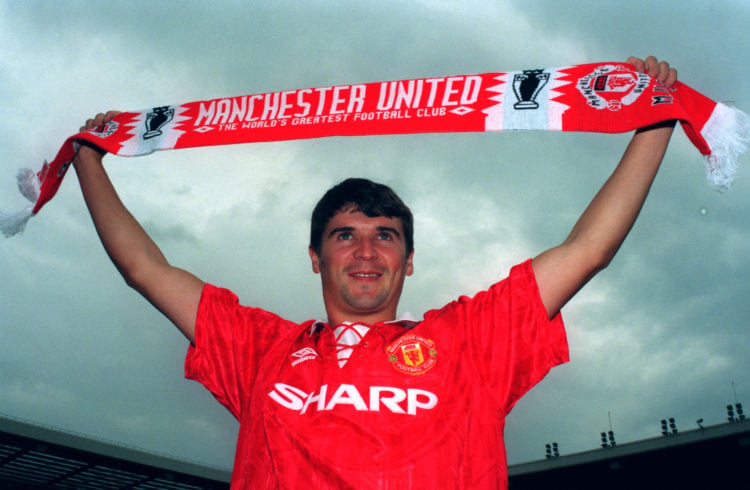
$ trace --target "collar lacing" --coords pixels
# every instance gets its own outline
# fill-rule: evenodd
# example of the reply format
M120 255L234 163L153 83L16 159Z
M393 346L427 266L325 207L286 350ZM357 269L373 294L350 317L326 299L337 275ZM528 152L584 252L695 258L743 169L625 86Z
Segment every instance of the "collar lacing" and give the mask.
M316 321L311 325L310 332L311 337L317 332L324 328L332 329L334 338L336 351L339 367L343 368L353 352L355 346L360 343L372 326L362 323L345 322L333 328L323 321ZM410 314L406 313L391 321L383 323L388 324L397 323L408 329L413 327L418 323Z
M351 323L347 322L337 326L333 329L336 351L339 367L343 368L351 356L355 346L360 343L371 327L362 323Z

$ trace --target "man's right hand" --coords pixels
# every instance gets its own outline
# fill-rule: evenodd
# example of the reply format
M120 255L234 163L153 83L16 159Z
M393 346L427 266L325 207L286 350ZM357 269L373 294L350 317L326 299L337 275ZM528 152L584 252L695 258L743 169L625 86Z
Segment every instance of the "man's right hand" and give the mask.
M74 160L74 164L81 160L85 160L90 158L101 159L106 153L104 150L86 141L79 141L79 149ZM79 132L82 132L93 129L106 123L111 121L115 116L119 115L122 111L109 111L106 113L99 113L94 117L87 120L84 125L79 128Z

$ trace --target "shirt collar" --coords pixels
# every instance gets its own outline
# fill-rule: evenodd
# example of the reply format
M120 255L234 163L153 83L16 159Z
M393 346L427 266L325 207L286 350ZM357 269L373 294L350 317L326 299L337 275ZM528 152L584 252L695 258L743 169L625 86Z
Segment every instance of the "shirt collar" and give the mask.
M411 329L419 323L410 313L406 312L397 316L394 320L383 322L385 324L398 324L408 329ZM327 325L327 322L323 320L315 320L310 327L310 331L309 335L312 337L315 333L319 331Z

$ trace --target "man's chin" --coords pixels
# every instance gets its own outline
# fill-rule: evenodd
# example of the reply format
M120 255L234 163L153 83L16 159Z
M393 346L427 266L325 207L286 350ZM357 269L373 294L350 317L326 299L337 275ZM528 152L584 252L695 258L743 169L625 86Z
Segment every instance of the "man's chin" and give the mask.
M384 298L376 296L372 297L363 296L359 296L355 298L350 298L347 302L352 311L361 314L369 314L376 313L384 308L385 302Z

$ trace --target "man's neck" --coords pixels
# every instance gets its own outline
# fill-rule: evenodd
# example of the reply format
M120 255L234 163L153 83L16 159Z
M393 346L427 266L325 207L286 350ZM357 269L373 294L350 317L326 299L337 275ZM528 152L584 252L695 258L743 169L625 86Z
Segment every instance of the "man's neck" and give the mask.
M360 323L371 326L381 323L401 322L403 321L412 322L416 321L410 313L406 312L406 313L395 315L389 318L376 317L372 322L359 316L355 317L350 317L346 316L335 318L328 318L328 325L334 327L338 325L345 324ZM318 323L325 323L327 322L321 321Z
M377 324L395 320L396 316L395 314L383 315L384 314L366 315L356 315L334 314L328 316L329 325L334 326L346 323L359 323L371 326Z

